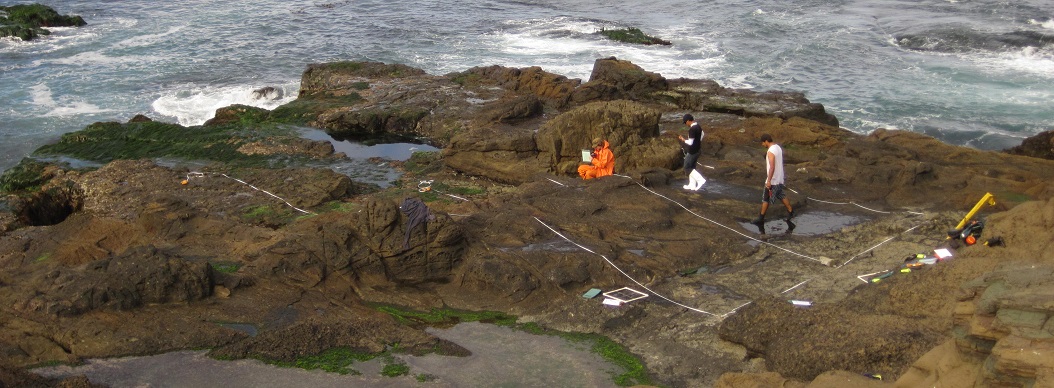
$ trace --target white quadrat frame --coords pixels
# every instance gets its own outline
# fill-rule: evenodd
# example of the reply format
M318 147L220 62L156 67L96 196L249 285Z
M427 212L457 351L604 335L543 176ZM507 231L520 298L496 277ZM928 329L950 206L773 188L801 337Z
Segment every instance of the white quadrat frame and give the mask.
M621 303L627 303L648 297L649 295L639 291L627 287L623 287L612 291L604 292L603 295L607 298L615 300Z

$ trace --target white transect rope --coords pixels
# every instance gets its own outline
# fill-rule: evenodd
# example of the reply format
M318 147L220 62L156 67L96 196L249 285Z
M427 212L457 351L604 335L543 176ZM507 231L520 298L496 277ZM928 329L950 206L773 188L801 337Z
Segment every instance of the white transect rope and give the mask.
M265 190L260 189L251 184L236 178L234 178L222 173L211 173L213 174L222 176L228 178L248 186L253 189L264 193L270 196L280 200L290 207L305 214L316 215L316 213L301 209L293 205L289 202L282 198L276 195ZM191 172L187 174L187 182L193 177L206 177L206 173L196 172Z
M884 271L879 271L871 273L860 275L857 276L857 278L865 283L868 283L868 281L863 279L865 278L865 277L882 273L891 271L893 270L882 270Z
M546 178L552 182L557 184L561 186L566 186L566 185L553 179L549 178Z
M646 187L640 183L635 181L639 186L652 193L667 200L676 204L690 213L709 222L715 224L749 239L763 244L768 245L792 254L815 261L823 263L823 261L812 257L795 252L777 245L754 238L730 227L726 226L708 218L702 216L689 209L682 204L673 200ZM857 257L874 249L897 237L893 236L878 244L855 255L848 261L834 268L840 268ZM900 233L898 236L909 232L919 227L921 225L916 225ZM612 175L623 177L632 180L632 178L627 176L616 174ZM869 209L881 213L890 213ZM852 203L834 203L837 204L854 204ZM821 201L819 202L832 203L834 202ZM909 213L922 214L920 213L909 212ZM856 206L864 207L859 205Z
M880 246L888 242L897 237L898 236L893 236L864 251L859 253L840 265L834 268L840 268L848 264L855 259L860 256L875 249ZM904 234L909 232L919 227L921 225L917 225L908 229L900 234Z
M700 215L678 202L652 190L628 176L613 174L613 175L622 177L633 180L636 183L642 188L650 192L655 195L665 199L677 205L697 217L705 220L733 232L753 241L773 247L794 255L814 261L822 263L823 261L819 259L799 253L793 251L779 246L753 237L727 226L703 216Z
M433 190L431 186L435 180L420 180L418 186L418 191L423 193L429 191ZM469 201L471 200L461 197L457 196L437 190L434 191L444 195L457 199L464 201Z
M471 201L469 200L461 197L446 193L442 193L443 194L460 200L467 201Z
M806 196L807 199L813 201L829 204L838 205L851 205L859 207L863 209L878 213L885 214L892 214L892 212L886 211L882 211L869 208L861 205L854 202L835 202L822 200ZM918 215L924 215L924 213L909 211L905 210L904 212L911 214ZM793 189L786 188L790 191L796 194L801 194Z
M753 303L753 301L749 301L735 308L727 313L724 314L719 317L723 319L732 314L733 314L743 307Z
M733 309L727 313L719 315L679 303L657 293L640 283L618 267L605 256L597 253L569 239L536 217L533 217L541 224L565 240L588 252L601 256L606 262L632 281L652 294L677 305L694 311L711 315L723 319L736 312L743 307L754 302L747 302ZM695 216L754 241L774 247L797 256L822 263L821 260L757 239L696 213L682 204L645 186L631 177L618 174L613 175L633 180L638 186L655 195L672 202ZM916 225L869 248L855 255L849 260L834 269L840 268L864 254L871 251L903 234L912 231L922 225ZM886 214L890 214L890 212L874 210L854 203L844 203L825 201L807 197L811 200L824 203L840 205L854 205L875 212ZM782 295L807 283L813 279L807 279L781 292ZM553 182L565 187L567 186L552 179L546 178ZM905 211L910 214L923 215L923 213Z
M681 307L694 311L717 317L723 317L723 316L679 303L662 295L657 293L635 279L620 268L604 255L595 252L571 240L541 220L537 217L534 217L534 219L560 237L583 250L601 257L610 265L636 284L654 295Z
M799 287L799 286L803 285L808 282L812 280L813 279L808 279L806 280L801 282L796 285L781 292L781 294L784 294Z

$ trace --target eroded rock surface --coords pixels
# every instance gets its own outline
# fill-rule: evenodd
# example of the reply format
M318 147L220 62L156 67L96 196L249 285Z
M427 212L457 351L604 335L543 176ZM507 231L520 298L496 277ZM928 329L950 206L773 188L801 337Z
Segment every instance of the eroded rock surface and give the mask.
M956 297L964 284L1002 265L1049 262L1054 166L1049 160L949 146L923 135L883 129L863 136L840 129L824 110L795 93L733 91L706 80L667 80L627 62L606 57L586 84L534 68L483 67L437 77L402 65L343 63L310 66L298 100L269 113L237 106L223 110L207 128L218 130L245 123L254 128L229 151L240 155L307 155L320 164L340 158L316 143L272 142L254 129L268 123L304 120L340 138L380 133L421 138L445 149L425 168L406 162L407 176L382 191L325 168L212 165L197 172L144 160L116 160L86 171L47 165L18 185L41 190L9 196L0 210L0 287L0 350L14 366L205 347L227 356L289 359L340 346L375 351L396 340L416 352L437 348L457 355L459 349L366 306L376 302L426 310L439 307L502 311L555 329L602 333L636 353L659 382L673 386L729 384L831 384L867 373L931 380L932 364L909 366L936 346L991 345L991 368L975 373L982 382L1044 382L1046 363L1011 348L1044 350L1040 280L990 275L966 287L971 297ZM1006 247L962 246L954 260L867 286L856 275L897 267L905 256L946 244L946 231L986 192L994 193L998 203L981 211L989 220L986 236L1003 235ZM765 159L756 137L770 132L785 149L790 195L802 233L792 232L774 208L766 236L744 221L757 213ZM684 192L677 135L686 130L679 117L694 113L706 130L699 167L710 182L701 192ZM616 153L616 176L582 182L573 173L582 148L597 135L609 139ZM408 221L397 206L406 197L423 198L436 218L410 231L409 249L401 248ZM593 287L607 291L629 286L650 296L616 309L580 295ZM139 119L141 125L97 124L119 130L158 126ZM789 298L807 298L815 304L805 310L786 303ZM229 327L227 323L251 325L257 336ZM94 141L85 133L73 133L68 141ZM1022 293L995 293L1024 282ZM424 180L434 181L431 192L418 191ZM30 217L33 212L62 217Z

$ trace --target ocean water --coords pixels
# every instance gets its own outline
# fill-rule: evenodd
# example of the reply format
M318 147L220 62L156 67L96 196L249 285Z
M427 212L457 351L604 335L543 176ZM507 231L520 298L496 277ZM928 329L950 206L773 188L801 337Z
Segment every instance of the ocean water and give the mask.
M947 142L984 149L1003 149L1054 126L1054 2L1047 0L899 0L709 1L655 0L643 3L590 0L442 0L421 3L398 0L252 1L187 0L178 2L65 0L46 4L63 14L80 14L89 24L82 28L54 28L51 36L29 42L0 38L0 170L7 169L41 145L97 121L126 121L137 113L162 121L196 126L211 117L216 108L238 103L273 108L296 97L301 73L309 63L343 60L364 60L407 64L437 75L496 64L515 67L538 66L551 72L587 81L595 59L616 56L668 77L710 78L728 87L762 90L795 90L826 106L847 129L864 134L879 128L896 128L929 134ZM601 29L632 27L673 42L672 46L636 46L607 41L593 33ZM269 85L283 92L276 99L253 99L250 92Z

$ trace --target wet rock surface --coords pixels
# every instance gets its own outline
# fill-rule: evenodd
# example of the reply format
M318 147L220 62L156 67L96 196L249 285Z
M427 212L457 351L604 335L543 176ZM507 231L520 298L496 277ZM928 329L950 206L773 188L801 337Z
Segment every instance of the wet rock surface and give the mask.
M366 306L376 303L426 309L498 310L559 330L600 333L625 346L642 360L657 383L678 386L776 382L841 381L827 371L912 378L927 366L910 366L940 344L967 342L1017 344L1042 329L1033 305L977 309L980 317L996 317L1029 330L990 326L983 335L959 336L966 311L958 290L1001 265L1049 262L1049 221L1052 203L1054 166L1049 160L949 146L922 135L881 129L865 137L841 129L799 94L729 91L707 80L667 80L612 57L598 60L594 77L584 84L537 69L478 68L439 77L401 66L365 63L316 64L307 69L299 101L266 115L233 106L230 117L295 115L339 137L378 132L424 137L444 150L425 165L406 162L407 176L384 191L363 185L325 168L209 167L201 174L147 160L117 160L90 171L51 166L40 188L67 187L69 215L46 226L17 221L29 194L11 193L0 216L7 226L0 236L0 348L12 367L205 347L225 356L289 359L340 346L375 352L396 340L413 351L460 352L459 347ZM986 191L999 200L978 215L989 218L985 236L1004 236L1006 247L960 246L954 259L868 284L857 276L900 268L906 257L949 244L945 234ZM772 207L764 234L746 221L758 213L765 151L755 140L763 133L770 133L785 148L789 193L797 217L792 228L781 206ZM687 131L679 117L692 112L706 130L699 169L710 182L699 192L684 191L677 134ZM608 138L616 155L616 175L585 182L572 175L582 148L596 135ZM1045 381L1043 363L1005 351L986 381ZM424 199L435 219L410 230L409 249L402 248L408 221L397 206L408 196ZM592 287L607 291L630 287L650 296L616 308L580 296ZM992 277L966 289L984 295ZM810 307L793 306L788 300L809 300ZM253 327L255 337L231 323ZM732 99L742 106L731 108L721 99ZM426 179L433 191L418 190ZM312 103L315 109L290 113Z
M1054 131L1047 131L1028 138L1023 141L1021 145L1005 150L1010 154L1030 156L1045 159L1054 160Z

